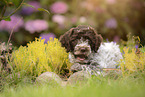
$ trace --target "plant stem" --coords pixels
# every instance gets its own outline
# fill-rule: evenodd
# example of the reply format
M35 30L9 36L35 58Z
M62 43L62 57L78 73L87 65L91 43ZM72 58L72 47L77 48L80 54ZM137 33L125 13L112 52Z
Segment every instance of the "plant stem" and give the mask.
M19 24L23 17L21 17L21 18L13 28L11 31L7 44L7 49L8 47L8 45L10 41L13 31L18 24Z
M1 21L3 17L6 10L6 6L4 6L1 14L0 21Z
M23 4L24 0L22 0L22 1L18 8L16 8L14 12L13 12L8 16L1 19L5 19L8 18L14 14L20 9Z

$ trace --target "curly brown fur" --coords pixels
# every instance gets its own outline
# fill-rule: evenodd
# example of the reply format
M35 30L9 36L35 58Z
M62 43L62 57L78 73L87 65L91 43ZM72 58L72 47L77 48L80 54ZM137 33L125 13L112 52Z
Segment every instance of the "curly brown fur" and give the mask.
M73 63L73 66L71 67L71 71L74 71L72 72L83 70L81 69L85 67L83 66L89 65L93 59L95 54L99 48L103 39L102 39L101 35L98 35L96 31L91 27L87 26L78 26L75 28L73 28L68 31L63 35L60 37L59 41L61 42L62 46L66 48L67 52L69 52L69 58L71 63Z
M84 39L88 39L89 41L90 47L91 45L91 50L95 52L97 52L98 48L99 48L101 43L103 39L102 39L101 35L98 35L96 31L91 27L87 26L78 26L75 28L73 28L68 31L63 35L59 38L61 39L59 39L62 45L62 46L66 48L67 52L73 52L74 48L78 41L76 40L81 39L82 36Z
M73 63L73 65L71 67L71 71L75 72L78 71L84 70L89 72L89 73L93 74L94 71L96 72L94 74L98 74L102 73L100 71L101 68L117 68L117 61L118 61L123 58L122 57L119 47L119 46L112 42L108 43L101 43L103 39L102 39L101 35L98 35L96 31L91 27L87 26L78 26L78 27L70 29L70 30L60 37L60 41L62 44L62 46L66 48L67 52L69 52L69 58L71 63Z

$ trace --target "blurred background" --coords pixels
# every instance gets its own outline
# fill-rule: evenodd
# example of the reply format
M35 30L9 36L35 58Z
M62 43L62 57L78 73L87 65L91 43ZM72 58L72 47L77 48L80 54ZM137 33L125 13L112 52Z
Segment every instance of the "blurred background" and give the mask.
M13 45L18 47L21 45L25 45L30 41L36 40L35 39L35 37L41 37L46 39L45 43L46 42L48 41L50 37L57 38L61 37L60 36L71 28L80 25L89 25L93 27L98 33L102 35L105 41L114 41L120 44L121 40L128 41L127 35L138 36L140 37L141 41L142 44L145 45L145 0L25 0L24 3L34 6L32 7L24 5L18 10L17 10L15 14L10 17L11 21L0 20L0 42L7 42L9 38L11 32L13 32L12 34L11 41ZM7 16L15 10L21 4L22 0L9 0L11 4L7 7L4 16ZM1 14L4 9L4 4L0 0L0 6ZM36 10L38 8L43 8L49 11L49 13L48 13L44 11L40 11Z

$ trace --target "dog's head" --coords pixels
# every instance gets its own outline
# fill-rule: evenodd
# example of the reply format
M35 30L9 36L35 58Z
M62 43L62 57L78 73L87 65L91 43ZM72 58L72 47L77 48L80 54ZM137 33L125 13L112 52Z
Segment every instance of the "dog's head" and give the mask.
M98 52L97 51L102 41L102 39L101 35L98 35L96 31L91 27L87 26L78 26L78 27L70 29L70 30L60 37L60 39L59 39L62 45L62 46L66 48L67 52L71 52L74 56L75 60L76 59L75 61L79 63L87 63L89 59L89 55L92 53Z

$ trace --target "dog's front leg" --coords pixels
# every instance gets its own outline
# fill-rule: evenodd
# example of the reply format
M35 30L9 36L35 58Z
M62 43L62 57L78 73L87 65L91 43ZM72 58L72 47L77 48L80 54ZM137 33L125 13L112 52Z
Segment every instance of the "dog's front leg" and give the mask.
M74 65L72 65L70 70L74 73L75 72L83 70L82 69L81 65L78 63L74 63Z

